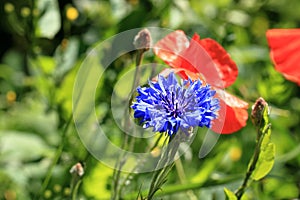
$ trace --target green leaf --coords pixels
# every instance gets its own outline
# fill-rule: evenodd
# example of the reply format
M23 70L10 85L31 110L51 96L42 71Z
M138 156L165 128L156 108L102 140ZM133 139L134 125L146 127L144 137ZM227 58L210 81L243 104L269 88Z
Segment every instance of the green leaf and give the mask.
M110 168L98 163L92 170L89 175L85 177L85 181L83 183L83 189L86 195L91 196L98 199L109 199L110 193L109 189L107 188L107 184L110 180L110 178L113 173L113 169Z
M4 64L0 64L1 71L0 76L1 79L6 80L8 81L12 76L14 72L14 70L8 65Z
M69 113L73 112L72 111L72 95L75 78L77 74L77 68L79 67L80 63L81 62L75 63L74 70L72 70L64 76L64 78L60 81L62 81L60 87L59 86L56 90L56 95L57 95L56 99L57 103L61 104L66 112Z
M0 132L1 150L1 154L2 152L1 159L3 161L11 162L16 161L30 161L36 159L37 159L48 154L49 150L48 145L38 136L34 134L24 132L10 131L2 131Z
M209 160L205 160L205 161L202 165L201 169L195 174L191 180L192 183L204 184L210 177L212 173L216 170L216 167L220 162L224 155L224 153L221 153L219 154L213 158Z
M261 134L262 139L260 147L260 152L258 160L255 168L251 177L252 177L253 180L259 180L267 175L271 170L274 164L275 154L275 146L274 144L270 142L271 130L268 117L269 113L269 109L267 105L266 105L263 111L262 122L262 127L260 127L262 136Z
M237 200L237 198L234 193L235 192L233 192L230 190L226 188L224 188L224 191L226 196L228 200Z
M283 104L290 98L292 93L295 89L293 85L287 84L285 79L281 74L276 71L272 65L268 65L265 70L268 74L268 76L260 79L259 81L258 79L257 89L260 95L272 102L276 105L277 104Z
M56 61L57 65L57 67L54 75L55 75L56 80L62 81L61 80L74 66L76 62L79 50L79 42L77 38L73 37L71 37L71 38L67 40L65 39L63 43L59 46L58 47L55 52L54 57Z
M259 180L267 175L271 170L274 164L275 152L275 145L272 143L268 143L265 147L261 149L261 152L255 169L252 175L252 179L255 180Z
M36 63L40 65L38 66L42 69L43 73L47 74L48 75L53 73L56 63L54 59L52 57L48 56L44 56L40 55L41 56L38 56L36 61L38 62Z
M268 105L266 105L263 110L262 115L262 120L260 128L260 132L262 139L260 147L262 149L267 148L265 147L269 144L271 135L271 124L269 123L269 119L268 114L269 116L269 110Z
M61 26L60 15L58 4L56 0L39 0L38 3L38 9L39 13L42 13L38 20L36 32L37 37L44 37L50 39L52 39L59 30Z

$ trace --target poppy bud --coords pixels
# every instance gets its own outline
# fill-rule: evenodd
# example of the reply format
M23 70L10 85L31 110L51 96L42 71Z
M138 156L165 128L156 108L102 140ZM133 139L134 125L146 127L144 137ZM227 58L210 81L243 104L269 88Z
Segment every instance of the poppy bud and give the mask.
M266 101L261 97L259 97L256 101L254 105L252 107L251 118L252 122L255 126L259 126L260 125L263 118L263 113L265 109L268 109L268 105Z
M151 35L148 29L144 29L140 31L135 37L133 43L135 47L135 48L140 49L144 51L148 51L150 47L152 41L151 36Z

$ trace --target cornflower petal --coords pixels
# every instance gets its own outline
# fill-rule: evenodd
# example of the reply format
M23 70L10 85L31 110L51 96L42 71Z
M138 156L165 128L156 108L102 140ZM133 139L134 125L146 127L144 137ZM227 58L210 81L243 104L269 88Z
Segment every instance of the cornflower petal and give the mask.
M212 124L211 121L218 117L219 105L219 101L215 96L216 93L208 84L204 85L201 80L192 81L191 79L179 83L174 73L172 73L166 78L159 75L157 83L149 81L149 87L138 87L137 89L138 95L135 102L133 103L131 107L134 111L134 117L140 119L140 123L145 128L153 127L153 132L166 132L171 136L175 134L180 130L188 134L188 128L198 126L211 128Z

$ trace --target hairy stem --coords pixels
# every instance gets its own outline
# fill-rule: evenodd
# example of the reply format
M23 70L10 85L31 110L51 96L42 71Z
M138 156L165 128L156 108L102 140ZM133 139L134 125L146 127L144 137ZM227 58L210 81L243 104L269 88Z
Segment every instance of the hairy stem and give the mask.
M127 157L126 153L125 153L121 155L116 163L114 170L113 179L113 188L112 186L113 191L112 200L116 200L120 198L121 194L122 187L119 185L123 185L124 184L120 184L121 171L126 162ZM140 66L142 62L144 50L137 50L136 63L136 65L134 77L130 94L132 94L139 83L140 77ZM129 148L132 149L134 145L134 138L130 140L129 136L125 132L125 137L121 147L123 150L128 145L129 139L130 141ZM128 128L129 118L125 116L125 121L124 123L126 128L127 126ZM124 112L124 115L126 115L127 111L127 106Z
M167 180L167 176L171 170L174 165L174 160L175 156L180 144L180 136L181 138L180 131L172 140L170 139L169 143L166 148L166 150L162 153L161 157L158 162L156 168L157 170L153 175L148 194L146 199L149 200L153 199L153 198L155 194Z
M248 185L248 183L252 174L256 167L257 161L258 161L261 150L261 148L262 142L264 138L264 134L268 131L266 130L262 130L264 129L260 128L259 127L257 136L257 141L254 154L249 166L243 182L241 186L239 188L235 193L236 196L238 200L240 200L244 193Z

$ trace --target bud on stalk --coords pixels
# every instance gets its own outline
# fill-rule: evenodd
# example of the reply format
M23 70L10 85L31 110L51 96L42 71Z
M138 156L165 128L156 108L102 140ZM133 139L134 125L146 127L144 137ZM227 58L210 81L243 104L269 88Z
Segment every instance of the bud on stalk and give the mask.
M151 45L152 39L151 40L151 35L148 29L142 29L135 37L133 43L136 49L141 50L144 52L149 50Z
M261 125L263 118L263 116L265 109L268 109L267 112L269 112L269 111L268 103L261 97L259 97L256 101L254 105L252 106L251 119L253 124L257 127L259 127Z

